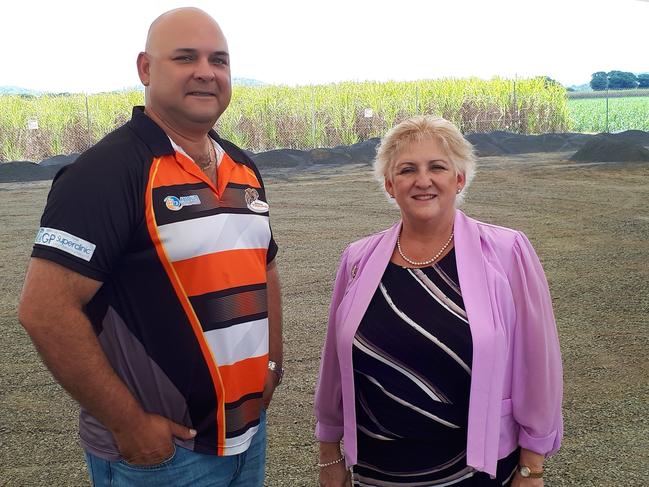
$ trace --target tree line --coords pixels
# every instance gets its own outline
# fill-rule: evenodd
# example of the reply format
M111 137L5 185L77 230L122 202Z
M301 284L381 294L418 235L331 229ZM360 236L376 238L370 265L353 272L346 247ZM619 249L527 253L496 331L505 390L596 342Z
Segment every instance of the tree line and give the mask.
M607 72L602 71L593 73L590 83L591 88L595 91L600 91L608 89L624 89L645 88L649 88L649 73L636 74L628 72L614 70Z

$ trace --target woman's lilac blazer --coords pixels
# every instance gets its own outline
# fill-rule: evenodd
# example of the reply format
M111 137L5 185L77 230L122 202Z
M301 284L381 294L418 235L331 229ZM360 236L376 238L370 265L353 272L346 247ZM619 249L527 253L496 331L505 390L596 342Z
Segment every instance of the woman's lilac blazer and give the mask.
M456 259L460 286L473 340L473 353L468 425L467 465L495 476L497 461L510 453L518 446L549 456L558 450L563 433L562 411L562 366L556 326L547 281L538 257L525 235L521 232L480 222L456 210L454 227ZM316 437L319 441L334 442L343 439L347 466L357 462L355 403L352 358L352 343L354 336L392 255L401 225L398 221L392 228L352 243L343 253L335 282L315 399Z

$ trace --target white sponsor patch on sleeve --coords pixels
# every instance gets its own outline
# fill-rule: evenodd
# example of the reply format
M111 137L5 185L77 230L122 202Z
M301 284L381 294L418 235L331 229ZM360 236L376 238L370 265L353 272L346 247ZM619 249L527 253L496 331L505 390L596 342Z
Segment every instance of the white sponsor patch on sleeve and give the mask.
M43 245L56 248L80 258L86 261L90 261L95 250L96 245L85 240L60 230L45 227L41 227L35 239L35 244Z

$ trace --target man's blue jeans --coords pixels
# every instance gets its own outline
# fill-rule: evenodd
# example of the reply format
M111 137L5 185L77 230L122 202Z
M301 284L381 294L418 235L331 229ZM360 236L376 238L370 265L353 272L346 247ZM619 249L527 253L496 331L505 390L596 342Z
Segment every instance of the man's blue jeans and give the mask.
M144 467L133 466L122 461L107 461L86 452L86 460L93 487L241 487L262 487L264 483L266 436L266 415L264 410L261 416L260 424L248 450L238 455L218 457L220 456L197 453L175 445L175 454L163 463Z

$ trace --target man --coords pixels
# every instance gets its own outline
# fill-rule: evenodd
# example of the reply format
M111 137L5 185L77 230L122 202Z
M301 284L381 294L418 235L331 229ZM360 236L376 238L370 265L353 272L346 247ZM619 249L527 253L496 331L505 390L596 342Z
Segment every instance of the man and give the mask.
M30 261L18 315L53 375L81 405L80 437L94 486L247 486L263 485L265 453L265 410L282 375L281 306L278 274L274 258L278 250L271 233L263 183L256 167L240 149L210 130L229 104L231 91L228 45L217 23L201 9L185 8L164 13L150 26L145 49L137 58L138 73L145 88L146 108L135 107L131 121L107 136L57 175L53 183Z

